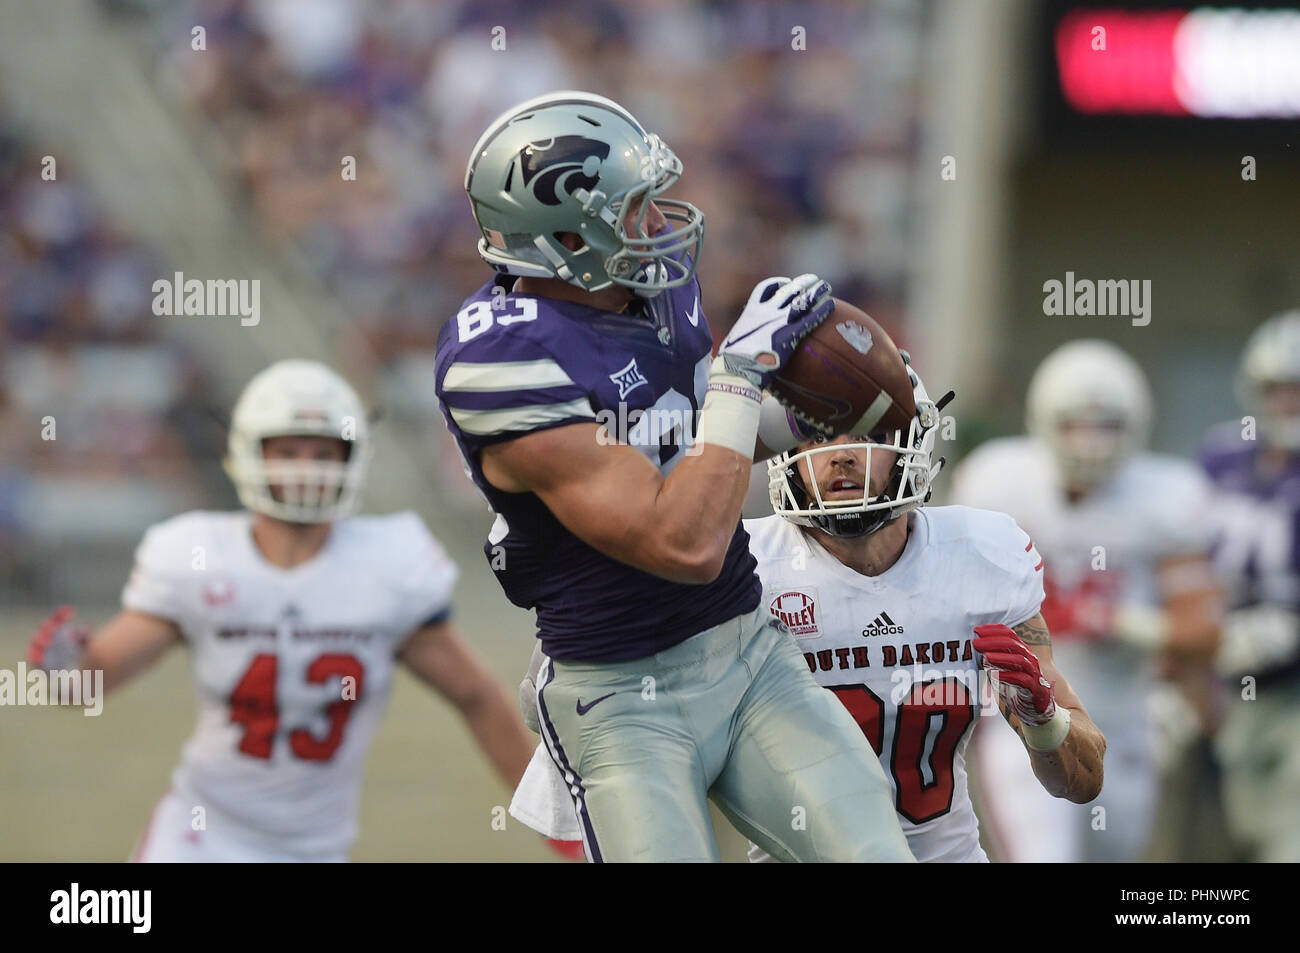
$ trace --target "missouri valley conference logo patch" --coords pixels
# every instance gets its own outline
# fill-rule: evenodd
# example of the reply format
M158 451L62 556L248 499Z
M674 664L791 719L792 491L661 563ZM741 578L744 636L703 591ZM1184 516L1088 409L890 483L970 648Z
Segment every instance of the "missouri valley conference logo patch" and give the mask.
M796 638L817 638L820 634L816 613L816 589L807 590L787 590L774 597L769 606L771 614L784 623Z

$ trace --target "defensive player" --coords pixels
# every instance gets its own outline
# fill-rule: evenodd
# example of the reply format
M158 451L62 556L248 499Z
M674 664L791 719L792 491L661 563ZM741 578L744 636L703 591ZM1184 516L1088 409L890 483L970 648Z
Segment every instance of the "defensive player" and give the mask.
M1230 609L1225 620L1220 664L1232 681L1225 721L1218 739L1218 755L1224 770L1224 794L1230 827L1252 860L1300 862L1300 733L1294 729L1300 714L1300 309L1274 316L1253 333L1243 354L1238 381L1241 403L1250 416L1215 428L1207 440L1200 459L1216 487L1216 510L1222 514L1214 561L1226 585Z
M246 512L189 512L148 529L123 594L123 610L91 636L64 608L47 621L28 652L41 667L102 670L106 692L136 676L180 642L190 648L198 700L198 724L133 856L139 861L343 861L355 836L365 754L389 696L397 660L457 707L500 777L514 786L534 747L509 699L491 673L462 640L449 616L457 569L415 513L353 517L371 451L363 407L350 385L328 368L315 362L285 360L262 371L247 386L234 409L226 465Z
M1051 794L1084 804L1101 790L1105 741L1053 661L1050 636L1038 611L1042 598L1042 562L1025 533L1006 515L962 507L922 508L941 463L931 464L939 411L913 373L918 412L909 430L810 442L769 462L770 496L776 516L746 522L763 587L763 606L783 623L816 679L851 712L889 775L896 809L912 854L922 862L986 861L967 785L964 754L979 714L995 710L981 694L980 665L995 673L999 706L1029 753L1021 757ZM511 807L516 816L552 836L575 836L576 824L556 808L558 778L548 784L535 757ZM751 860L772 859L754 845Z
M759 445L761 390L802 337L833 310L828 286L811 275L760 282L715 359L695 274L704 218L694 205L662 197L682 172L677 156L617 103L588 93L558 92L520 104L494 121L471 151L465 184L482 237L478 252L500 275L477 291L442 331L437 360L438 396L472 477L497 514L485 550L509 599L537 612L538 636L549 659L540 671L537 694L549 753L565 774L591 860L716 860L719 855L705 800L710 796L738 827L776 856L789 860L911 860L878 762L848 713L817 687L793 644L760 604L760 587L739 515L755 453L789 448L799 441L786 413L776 406ZM798 806L807 822L792 823Z
M1189 461L1143 452L1151 421L1151 400L1141 368L1119 348L1105 341L1081 340L1064 345L1045 359L1032 378L1026 401L1029 436L991 441L973 452L955 474L953 500L959 503L1010 513L1029 534L1046 561L1044 617L1053 634L1055 652L1108 741L1107 783L1096 803L1085 808L1044 796L1029 783L1013 736L994 723L977 733L974 749L984 810L1002 859L1012 861L1133 861L1148 847L1159 788L1158 738L1152 708L1158 656L1175 655L1185 667L1207 666L1217 643L1218 592L1208 560L1207 483Z

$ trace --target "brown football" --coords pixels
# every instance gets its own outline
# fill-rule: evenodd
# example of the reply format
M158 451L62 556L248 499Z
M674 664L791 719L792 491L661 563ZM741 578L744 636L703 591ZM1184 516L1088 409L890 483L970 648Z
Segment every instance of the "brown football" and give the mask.
M800 342L794 355L769 384L769 390L797 416L822 428L831 435L865 434L894 429L906 430L917 410L907 367L891 337L864 311L840 299L835 299L835 310Z

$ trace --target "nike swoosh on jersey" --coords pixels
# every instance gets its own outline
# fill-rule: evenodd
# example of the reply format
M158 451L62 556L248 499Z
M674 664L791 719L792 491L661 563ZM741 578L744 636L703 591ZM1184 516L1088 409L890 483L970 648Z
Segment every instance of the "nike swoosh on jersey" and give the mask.
M699 306L700 300L698 294L695 299L692 311L687 315L687 319L693 327L697 327L699 320Z
M576 711L579 716L585 715L591 708L615 694L617 692L612 692L595 700L584 706L579 698L576 703Z

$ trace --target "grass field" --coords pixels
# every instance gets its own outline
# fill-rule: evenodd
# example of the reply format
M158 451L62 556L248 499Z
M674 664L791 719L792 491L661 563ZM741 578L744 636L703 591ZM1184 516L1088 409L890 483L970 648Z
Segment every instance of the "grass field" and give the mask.
M157 666L106 700L100 717L86 718L77 710L0 706L0 861L122 861L129 856L168 780L194 723L193 690L186 651L177 648ZM534 833L510 817L503 830L493 830L493 807L509 805L510 793L487 766L455 711L399 668L389 709L377 732L367 767L362 800L361 832L351 856L356 861L542 862L557 859ZM485 561L458 551L462 574L456 597L457 621L468 639L487 660L512 698L532 649L533 617L505 601ZM1195 766L1182 764L1167 781L1165 801L1160 811L1153 860L1230 860L1216 803L1207 802ZM46 611L43 607L6 608L0 620L0 668L13 669ZM715 809L714 820L724 861L744 862L746 842ZM79 607L79 617L99 624L116 610L110 605L97 608Z
M164 791L194 722L193 688L186 651L177 648L156 667L107 699L100 717L89 718L72 709L0 707L0 861L120 861L128 858L155 804ZM378 729L368 763L362 799L361 833L351 856L356 861L536 862L556 859L537 835L510 817L503 831L492 829L493 807L509 805L510 793L483 759L455 710L400 669L388 713ZM531 653L532 616L507 605L485 565L461 563L464 574L458 593L458 621L474 646L489 660L511 697ZM6 608L0 627L0 668L14 668L45 611ZM725 860L744 861L744 840L714 812ZM79 616L96 623L106 620L115 608L79 609Z

